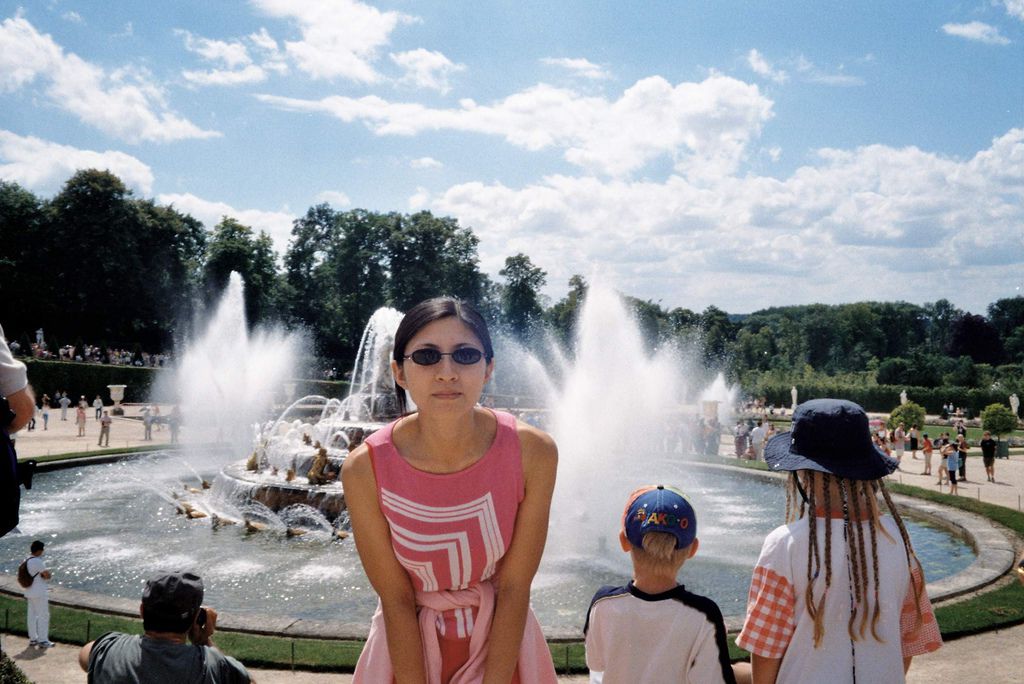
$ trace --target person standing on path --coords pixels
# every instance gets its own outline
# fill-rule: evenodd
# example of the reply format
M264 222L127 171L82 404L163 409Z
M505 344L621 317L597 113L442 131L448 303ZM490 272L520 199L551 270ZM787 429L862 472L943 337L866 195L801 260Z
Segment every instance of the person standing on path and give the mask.
M994 472L994 466L995 454L997 445L996 441L992 439L990 431L987 430L983 432L983 437L979 444L982 451L983 461L988 481L995 483Z
M901 464L905 449L905 445L906 435L903 422L900 422L895 431L894 430L892 441L896 453L897 463Z
M31 543L30 550L31 554L27 560L27 570L33 581L31 585L23 590L27 605L27 629L30 642L30 646L42 649L48 649L55 645L48 639L49 619L48 596L48 582L52 576L42 557L44 552L44 543L38 539Z
M920 432L918 427L916 424L911 426L909 433L909 437L910 449L912 453L912 460L918 460L917 452L919 445L919 436Z
M934 446L927 433L923 434L922 452L924 461L924 469L922 473L924 475L931 475L931 465Z
M77 436L82 438L85 434L86 420L86 409L80 405L76 409L75 420L77 428Z
M40 406L44 427L44 431L48 430L48 421L49 419L51 399L47 394L44 393Z
M109 447L110 431L112 420L108 410L103 410L101 419L100 420L100 432L98 442L98 446L105 446Z
M95 399L93 400L92 405L95 410L95 420L100 420L103 407L103 402L100 396L96 395Z
M967 482L966 473L966 459L969 448L967 443L965 434L958 433L956 441L954 445L958 452L959 462L958 461L960 480L963 482Z
M67 412L68 408L71 404L71 400L67 396L66 392L61 392L60 398L58 402L60 406L61 410L61 421L67 421Z

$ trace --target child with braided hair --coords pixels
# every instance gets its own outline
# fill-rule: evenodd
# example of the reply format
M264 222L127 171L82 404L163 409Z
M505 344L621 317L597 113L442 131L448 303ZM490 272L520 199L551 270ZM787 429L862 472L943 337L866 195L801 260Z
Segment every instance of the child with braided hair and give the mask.
M751 653L754 684L781 682L904 682L912 657L939 649L942 640L925 589L925 580L904 525L882 478L896 470L897 462L873 445L866 414L859 405L844 400L818 399L799 405L794 414L792 432L778 435L766 446L765 459L773 471L789 471L786 523L767 536L753 574L745 623L736 643ZM880 512L883 501L889 515Z

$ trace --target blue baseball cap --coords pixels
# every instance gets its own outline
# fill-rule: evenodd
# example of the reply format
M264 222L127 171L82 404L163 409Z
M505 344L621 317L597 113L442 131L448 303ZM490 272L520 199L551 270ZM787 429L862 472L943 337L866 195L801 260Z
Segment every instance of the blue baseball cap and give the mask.
M650 532L666 532L676 537L676 550L689 546L696 537L697 529L696 515L692 506L682 492L677 489L663 485L647 485L632 492L625 508L623 520L623 528L628 541L636 548L643 548L643 536Z

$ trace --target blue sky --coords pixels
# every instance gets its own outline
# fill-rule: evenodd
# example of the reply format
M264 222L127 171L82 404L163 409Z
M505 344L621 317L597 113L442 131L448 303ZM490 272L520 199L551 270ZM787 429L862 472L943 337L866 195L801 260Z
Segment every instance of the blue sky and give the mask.
M944 297L976 313L996 298L1024 294L1024 0L860 2L526 2L284 0L148 2L51 0L0 2L0 176L49 197L80 167L110 168L136 192L194 215L212 228L224 213L271 234L283 254L292 220L317 203L382 211L428 210L456 217L480 236L481 267L495 278L506 256L522 251L548 273L547 295L561 298L573 273L607 279L628 294L698 310L712 304L738 314L771 305L902 299L920 304Z

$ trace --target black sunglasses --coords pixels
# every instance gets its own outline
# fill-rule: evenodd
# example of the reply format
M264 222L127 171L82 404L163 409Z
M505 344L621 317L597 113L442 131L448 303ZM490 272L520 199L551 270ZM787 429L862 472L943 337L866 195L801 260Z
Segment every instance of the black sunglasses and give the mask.
M471 347L463 347L450 352L441 352L435 349L427 348L418 349L410 354L403 357L403 359L410 359L418 365L425 366L435 365L440 362L443 356L450 356L453 361L461 365L471 365L477 363L484 355L481 350Z

